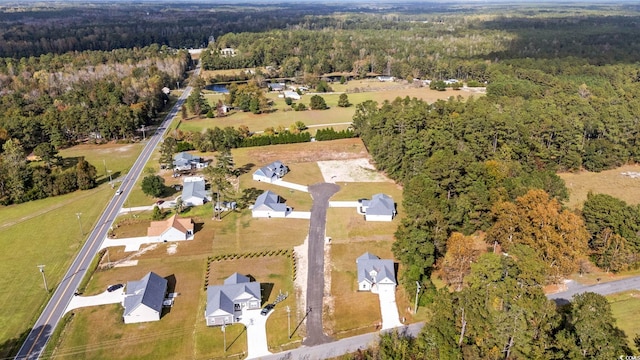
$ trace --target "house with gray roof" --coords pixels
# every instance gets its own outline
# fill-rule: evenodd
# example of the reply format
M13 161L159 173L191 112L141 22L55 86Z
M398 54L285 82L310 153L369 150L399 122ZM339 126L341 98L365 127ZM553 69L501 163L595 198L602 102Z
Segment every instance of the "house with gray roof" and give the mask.
M372 200L364 199L360 200L360 207L358 212L365 215L365 221L392 221L396 214L397 214L395 204L392 198L385 194L380 193L372 196Z
M257 282L251 282L249 278L236 272L224 280L223 285L207 286L207 301L205 313L205 318L207 326L219 326L238 322L242 316L243 310L252 310L261 308L261 284Z
M184 206L198 206L203 205L207 198L207 194L205 190L205 179L201 177L186 177L183 181L182 201Z
M208 166L208 163L200 157L191 154L187 152L180 152L174 156L173 165L175 171L189 171L193 169L198 169L203 168Z
M282 200L278 195L268 190L263 193L257 198L255 203L252 208L252 216L255 218L266 218L277 217L282 218L287 216L292 210L292 208L288 207L285 202L281 202Z
M356 259L358 282L358 291L369 291L373 293L378 293L382 290L389 289L394 292L397 284L395 274L395 268L393 260L387 259L382 259L368 252L367 252Z
M289 169L280 161L275 161L271 163L262 167L254 172L253 176L253 180L271 183L282 178L287 173Z
M123 316L124 323L128 324L135 323L155 321L159 320L161 315L163 302L167 289L167 280L152 272L150 272L138 281L131 281L127 282L125 297L123 304L125 309Z

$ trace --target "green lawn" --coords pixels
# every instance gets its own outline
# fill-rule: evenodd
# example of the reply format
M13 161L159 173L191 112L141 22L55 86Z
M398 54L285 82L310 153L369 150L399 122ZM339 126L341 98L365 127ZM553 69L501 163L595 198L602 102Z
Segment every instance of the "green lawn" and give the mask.
M23 204L0 208L3 228L0 232L0 251L2 258L0 265L0 273L6 274L0 278L0 305L3 310L0 314L0 344L17 337L25 332L30 324L34 323L49 295L44 289L42 277L36 265L45 264L45 273L50 291L56 287L85 239L87 234L103 209L103 205L112 195L112 191L105 184L101 188ZM7 356L8 349L1 348L0 358ZM81 213L80 218L84 235L81 235L77 213ZM22 215L26 209L27 215Z
M634 353L637 353L640 349L636 348L633 343L634 337L640 335L640 324L638 321L638 314L640 314L640 291L631 291L607 296L610 303L613 315L619 328L624 331L627 336L628 341L631 348L635 349Z
M140 144L110 145L84 145L60 151L60 155L66 158L84 156L86 160L96 167L101 184L98 188L6 207L0 207L0 250L3 260L0 264L0 273L12 275L0 278L0 284L3 290L0 295L0 305L3 310L0 314L0 344L5 344L0 350L0 358L7 356L11 340L21 336L36 319L49 296L44 290L42 278L36 266L44 263L46 277L50 291L58 284L97 219L101 214L107 201L113 196L114 192L109 186L104 164L111 170L114 178L128 171L141 148ZM80 225L85 235L81 236ZM76 214L80 214L80 222Z

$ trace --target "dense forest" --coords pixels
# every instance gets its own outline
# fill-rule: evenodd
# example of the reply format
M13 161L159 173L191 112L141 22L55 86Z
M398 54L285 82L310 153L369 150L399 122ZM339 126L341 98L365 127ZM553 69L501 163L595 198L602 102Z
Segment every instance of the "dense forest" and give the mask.
M16 59L0 59L0 148L0 204L17 203L88 188L62 176L70 164L56 157L57 149L85 141L99 142L130 139L140 136L142 127L151 124L155 116L166 104L168 98L162 89L183 79L192 59L186 51L177 51L164 47L153 45L140 49L104 51L92 51ZM27 166L25 154L32 152L42 159L52 160L41 166Z

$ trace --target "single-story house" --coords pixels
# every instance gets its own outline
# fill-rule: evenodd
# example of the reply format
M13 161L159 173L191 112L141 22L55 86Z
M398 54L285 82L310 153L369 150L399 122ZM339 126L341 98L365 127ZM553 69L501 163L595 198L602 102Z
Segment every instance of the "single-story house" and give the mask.
M230 56L232 57L236 55L236 50L232 48L224 48L220 50L220 55L224 57L228 57Z
M253 180L267 182L271 183L283 177L288 172L288 168L280 161L276 161L264 166L254 172L253 176Z
M444 80L444 82L446 85L450 85L455 84L459 82L459 80L455 79L446 79L448 80Z
M257 198L255 203L252 208L252 216L255 218L265 218L278 217L282 218L287 216L293 209L289 207L284 202L280 202L281 198L276 194L268 190L263 193Z
M163 303L167 289L167 280L152 272L150 272L138 281L131 281L127 282L126 291L124 301L124 312L123 319L126 324L155 321L160 320Z
M286 87L285 83L268 83L267 85L270 91L284 91Z
M380 193L372 196L371 200L364 199L360 200L360 207L359 212L365 215L365 221L391 221L397 213L394 201L387 195Z
M251 282L248 277L235 272L225 280L223 285L207 286L207 301L205 313L205 318L207 326L217 326L236 323L240 318L243 310L260 309L261 305L261 284L257 282Z
M207 194L205 190L205 182L204 178L200 177L185 177L183 181L182 199L184 206L200 206L204 204L207 199Z
M290 98L294 100L300 100L302 96L295 91L291 91L287 90L288 91L284 91L282 95L283 98Z
M148 228L147 233L147 237L159 237L160 240L165 242L170 241L177 241L192 240L194 233L194 224L191 218L182 219L178 218L176 214L166 220L160 221L153 221Z
M186 152L182 152L175 155L173 163L174 167L174 170L179 171L189 171L195 168L199 169L207 167L208 163L204 161L201 157L196 156Z
M378 81L383 82L394 82L396 78L392 76L379 76L377 77Z
M356 259L357 266L358 286L358 291L370 291L373 293L378 293L383 287L387 287L394 292L397 284L395 273L395 269L394 262L389 259L382 259L368 252L367 252Z

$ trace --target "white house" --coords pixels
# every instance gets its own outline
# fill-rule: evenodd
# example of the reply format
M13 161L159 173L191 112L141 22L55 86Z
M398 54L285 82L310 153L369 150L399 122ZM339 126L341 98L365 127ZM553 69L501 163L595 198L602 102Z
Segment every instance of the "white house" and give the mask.
M253 180L272 183L277 180L281 178L288 172L288 168L280 161L275 161L271 163L262 167L254 172L253 176Z
M382 291L390 291L395 292L395 288L397 284L395 276L395 267L393 261L388 259L382 259L370 253L367 252L356 259L357 266L358 284L358 291L370 291L373 293L378 293Z
M211 286L207 287L207 300L206 309L204 314L207 326L218 326L235 323L241 318L243 310L259 309L261 306L261 284L257 282L251 282L249 278L238 273L234 273L224 281L224 285Z
M224 57L232 57L236 55L236 50L232 48L224 48L220 50L220 55Z
M179 171L189 171L195 168L199 169L207 167L208 163L204 161L201 157L196 156L186 152L182 152L175 155L173 163L174 167L174 170Z
M302 96L295 91L286 90L288 91L284 91L282 95L283 98L290 98L294 100L300 100Z
M125 296L123 304L125 309L123 319L126 324L156 321L160 320L163 302L167 288L167 280L152 272L150 272L138 281L130 281L127 283Z
M377 77L378 81L383 82L394 82L396 78L392 76L379 76Z
M205 189L205 182L204 178L200 177L185 177L183 181L182 199L184 206L200 206L204 204L207 199L207 195Z
M364 199L360 201L360 207L358 210L359 213L364 214L366 221L391 221L397 213L396 210L394 201L387 195L380 193L372 196L371 200Z
M169 241L177 241L192 240L194 233L194 225L192 219L188 218L184 219L177 218L177 214L176 214L166 220L160 221L152 221L147 230L147 237L158 237L160 241L166 242Z
M281 201L280 197L276 194L272 192L267 190L257 198L255 203L252 208L252 216L255 218L270 218L275 217L282 218L287 216L293 209L289 207L284 203L279 201Z

